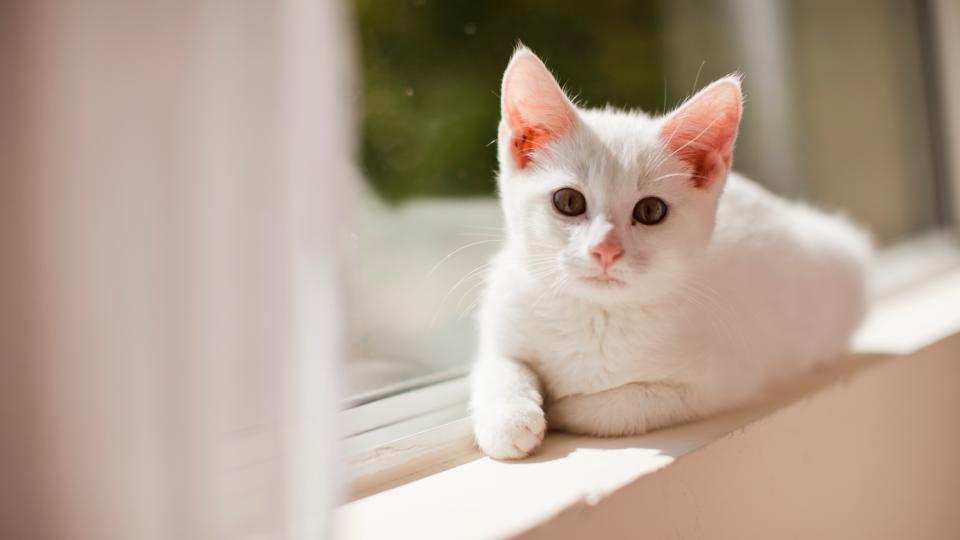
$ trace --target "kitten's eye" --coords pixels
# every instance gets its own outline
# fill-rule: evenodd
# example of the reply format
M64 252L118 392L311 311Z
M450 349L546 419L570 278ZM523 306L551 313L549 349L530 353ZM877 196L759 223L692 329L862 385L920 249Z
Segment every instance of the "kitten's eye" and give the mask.
M635 206L633 212L633 219L636 221L645 225L655 225L663 221L667 215L668 208L666 203L661 199L657 197L647 197L640 200Z
M577 216L583 214L586 210L586 201L584 195L578 191L571 188L564 188L555 192L553 196L554 205L559 212L568 216Z

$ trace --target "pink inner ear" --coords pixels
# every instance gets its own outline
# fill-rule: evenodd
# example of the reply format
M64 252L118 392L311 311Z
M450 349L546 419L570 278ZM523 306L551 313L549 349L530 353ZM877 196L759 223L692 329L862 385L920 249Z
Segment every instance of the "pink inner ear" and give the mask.
M560 87L540 59L527 49L521 49L514 56L505 73L502 94L502 116L509 130L511 153L518 168L524 168L531 162L537 149L567 131L574 122L576 113Z
M694 171L693 181L696 187L705 188L728 172L732 164L732 153L742 112L742 97L738 79L728 78L716 82L704 89L676 111L668 118L661 131L661 137L670 151L693 167Z
M523 127L516 131L511 140L511 151L514 160L519 169L523 169L532 161L535 150L548 142L555 135L543 125L537 125L538 126Z

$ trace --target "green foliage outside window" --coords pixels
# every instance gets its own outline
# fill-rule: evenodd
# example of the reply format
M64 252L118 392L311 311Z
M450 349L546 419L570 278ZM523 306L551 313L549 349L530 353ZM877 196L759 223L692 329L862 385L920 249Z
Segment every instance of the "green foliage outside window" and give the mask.
M404 1L356 0L354 8L358 23L362 72L360 101L362 170L377 192L388 201L398 202L417 196L464 196L493 194L495 186L496 153L494 144L499 113L499 85L502 72L519 39L539 54L578 100L594 107L608 103L618 106L660 111L665 99L662 41L658 3L621 0L597 0L567 3L543 0L493 1L408 0Z

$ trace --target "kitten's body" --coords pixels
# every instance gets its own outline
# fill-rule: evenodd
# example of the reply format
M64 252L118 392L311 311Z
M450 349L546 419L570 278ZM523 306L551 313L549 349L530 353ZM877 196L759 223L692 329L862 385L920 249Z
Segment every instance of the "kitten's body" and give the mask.
M510 134L523 128L501 124L501 194L507 227L507 243L493 262L480 315L480 352L475 371L472 404L478 441L486 453L501 458L522 457L537 447L546 426L595 435L633 434L713 413L746 401L766 388L843 352L864 308L863 270L870 244L862 233L845 222L775 196L740 175L710 167L713 162L730 164L709 152L697 162L711 182L701 189L673 179L688 176L688 167L675 158L691 144L677 146L664 135L669 119L609 110L575 112L570 125L536 152L542 153L534 168L511 156ZM569 184L583 191L595 213L573 218L551 215L544 195ZM662 226L648 227L622 220L636 199L653 194L670 202L670 211ZM589 249L611 235L623 246L622 259L603 269L602 280L593 277ZM687 137L696 143L703 134Z
M639 408L585 411L581 415L594 417L577 431L600 435L635 433L688 417L707 413L741 402L768 384L790 377L842 352L862 313L860 263L866 253L864 240L843 224L777 198L735 173L730 177L718 211L718 226L709 250L678 287L650 304L625 302L611 306L544 290L545 284L514 263L517 259L509 243L494 261L480 317L482 347L525 362L539 377L549 402L580 394L593 394L633 383L668 386L682 395L691 409L674 411L655 421ZM562 421L547 415L552 426ZM792 256L799 249L810 257Z

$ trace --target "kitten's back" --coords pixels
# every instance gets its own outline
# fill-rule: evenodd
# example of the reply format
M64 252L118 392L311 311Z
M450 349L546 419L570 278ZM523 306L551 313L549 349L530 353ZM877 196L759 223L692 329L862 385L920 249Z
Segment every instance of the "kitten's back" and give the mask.
M781 379L803 370L818 361L838 357L848 346L849 336L860 322L866 310L865 271L873 249L869 236L842 216L823 213L804 204L785 200L738 174L731 173L718 209L717 226L700 279L712 284L718 295L729 300L745 325L744 332L752 344L751 355L757 365L766 365L772 379ZM775 362L776 357L789 358L789 362Z

